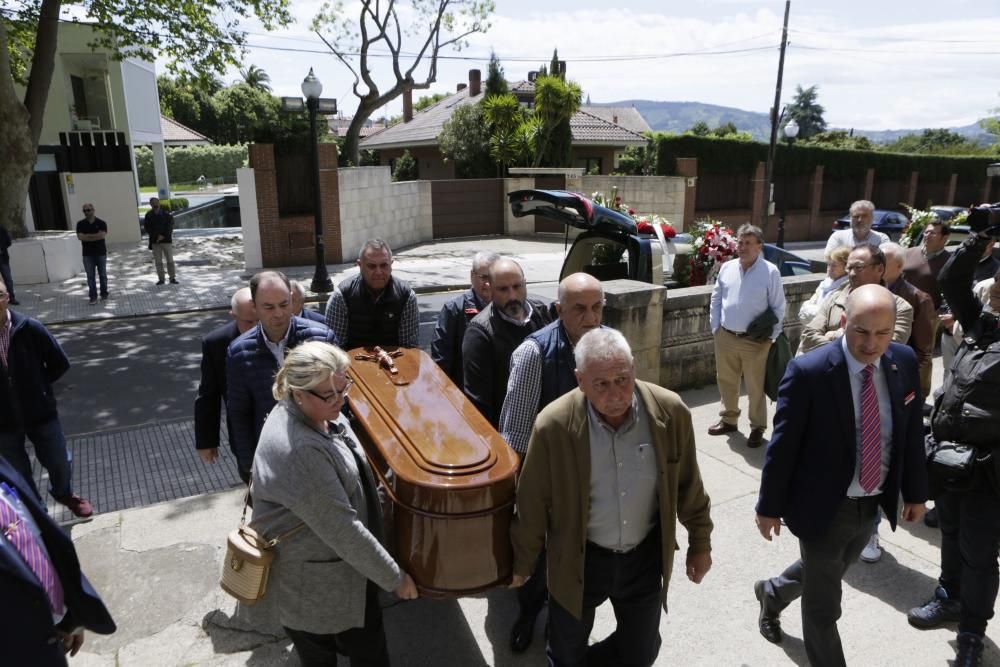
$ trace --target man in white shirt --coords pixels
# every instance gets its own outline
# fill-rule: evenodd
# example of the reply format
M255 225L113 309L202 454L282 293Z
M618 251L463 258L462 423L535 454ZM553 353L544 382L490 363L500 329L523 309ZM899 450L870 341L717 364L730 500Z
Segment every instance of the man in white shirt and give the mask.
M738 406L741 378L745 380L749 401L751 432L747 442L749 448L761 446L767 423L767 413L764 383L768 354L771 343L782 333L785 308L785 299L779 269L763 258L763 231L758 227L745 223L738 230L738 259L722 264L711 298L710 325L714 336L717 377L721 400L720 421L708 429L709 435L721 435L736 431L740 411ZM760 318L769 312L773 321L762 333L757 331L761 326Z
M832 233L825 248L826 253L840 246L852 247L863 244L878 246L891 240L886 234L871 229L873 222L874 204L867 200L857 200L850 207L851 224L849 229L837 230Z

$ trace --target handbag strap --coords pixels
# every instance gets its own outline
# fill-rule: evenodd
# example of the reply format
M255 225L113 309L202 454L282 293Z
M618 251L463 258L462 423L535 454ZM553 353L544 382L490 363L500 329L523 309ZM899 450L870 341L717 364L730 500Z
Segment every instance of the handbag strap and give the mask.
M266 539L266 536L260 535L265 538L264 544L264 548L268 549L272 548L282 541L298 532L306 526L305 522L300 522L299 524L285 532L269 540ZM241 516L239 530L242 532L246 527L246 514L249 503L252 481L247 487L244 498L244 504Z

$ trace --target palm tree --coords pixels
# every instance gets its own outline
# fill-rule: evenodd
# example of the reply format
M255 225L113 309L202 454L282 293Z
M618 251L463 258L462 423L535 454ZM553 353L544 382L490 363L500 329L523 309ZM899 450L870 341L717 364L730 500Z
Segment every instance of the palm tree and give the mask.
M248 68L239 70L244 82L251 87L257 89L270 93L272 88L269 85L270 79L269 75L261 68L251 64Z

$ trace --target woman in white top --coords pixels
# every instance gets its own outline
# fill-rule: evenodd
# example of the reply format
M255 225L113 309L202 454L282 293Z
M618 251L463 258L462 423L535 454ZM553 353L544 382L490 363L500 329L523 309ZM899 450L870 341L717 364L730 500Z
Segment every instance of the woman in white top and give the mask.
M818 311L820 305L827 296L845 284L848 278L846 270L846 261L852 249L848 246L839 246L825 253L827 264L827 277L823 279L810 299L801 305L799 313L800 320L804 323L811 321Z

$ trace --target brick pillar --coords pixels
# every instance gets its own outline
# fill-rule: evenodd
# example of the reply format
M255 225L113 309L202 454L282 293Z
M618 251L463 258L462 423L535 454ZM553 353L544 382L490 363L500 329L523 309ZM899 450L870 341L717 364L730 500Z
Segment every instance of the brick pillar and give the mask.
M871 201L873 197L874 188L875 172L875 168L868 168L866 172L864 194L863 199Z
M684 203L684 212L683 216L682 227L679 231L690 229L695 219L697 198L697 180L698 162L697 158L676 158L676 167L677 175L685 178Z
M957 189L958 174L953 173L950 178L947 195L946 199L947 205L954 205L954 201Z
M824 165L816 165L813 177L810 183L810 187L808 204L809 208L808 230L806 240L812 240L819 237L816 232L822 228L823 224L820 215L822 200L824 169Z
M916 201L919 176L919 171L911 171L905 202L913 207L917 207Z
M765 228L767 220L766 213L767 215L768 194L766 190L767 185L765 181L766 177L766 162L758 162L754 174L752 181L752 190L750 206L751 212L750 220L756 224L759 220Z
M265 268L279 265L272 262L274 257L280 256L285 252L287 245L283 240L280 232L277 190L277 180L275 168L274 146L270 144L250 144L249 149L249 165L254 171L262 263Z
M345 262L342 241L342 233L339 203L339 184L337 147L335 143L320 143L319 148L320 190L323 224L323 230L325 249L325 257L327 264L334 263L341 263Z

